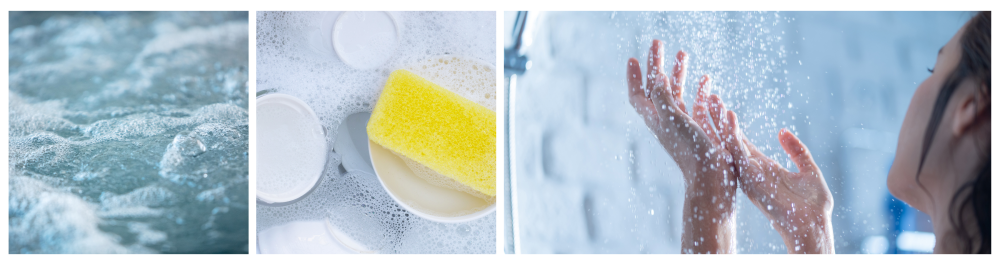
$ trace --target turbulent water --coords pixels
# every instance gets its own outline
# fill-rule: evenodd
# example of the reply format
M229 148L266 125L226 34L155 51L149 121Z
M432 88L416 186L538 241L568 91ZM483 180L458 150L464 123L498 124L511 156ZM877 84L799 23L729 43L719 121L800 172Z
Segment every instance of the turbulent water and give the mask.
M9 52L9 161L9 253L246 253L248 249L248 28L246 12L30 13L10 13Z

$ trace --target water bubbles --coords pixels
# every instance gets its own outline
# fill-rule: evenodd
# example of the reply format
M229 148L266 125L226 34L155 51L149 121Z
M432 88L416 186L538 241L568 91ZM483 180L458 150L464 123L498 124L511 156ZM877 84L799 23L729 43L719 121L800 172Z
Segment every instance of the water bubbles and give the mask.
M179 149L180 153L186 156L191 156L191 157L199 155L205 152L206 148L204 144L198 139L187 135L182 133L176 136L171 144L175 146Z

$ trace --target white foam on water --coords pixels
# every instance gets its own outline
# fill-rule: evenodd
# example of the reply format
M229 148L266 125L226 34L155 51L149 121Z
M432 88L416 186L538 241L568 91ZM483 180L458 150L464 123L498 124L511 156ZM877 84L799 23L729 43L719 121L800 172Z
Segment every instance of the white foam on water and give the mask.
M9 95L10 117L10 253L246 253L248 249L247 227L248 163L247 64L248 60L246 15L238 12L154 12L124 13L112 12L57 14L12 12L12 27ZM40 16L41 24L24 23Z
M100 219L95 212L95 205L86 202L72 194L57 190L41 181L22 176L11 176L10 183L10 246L11 253L127 253L128 249L118 243L113 235L103 232L98 227Z

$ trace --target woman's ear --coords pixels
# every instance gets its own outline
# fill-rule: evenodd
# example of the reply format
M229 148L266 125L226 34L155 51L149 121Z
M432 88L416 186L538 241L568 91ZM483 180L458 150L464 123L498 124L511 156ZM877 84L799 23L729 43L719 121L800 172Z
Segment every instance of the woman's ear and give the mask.
M954 135L958 136L966 133L985 118L988 119L990 112L990 94L988 85L983 83L972 93L965 94L960 100L958 107L955 113L953 131Z

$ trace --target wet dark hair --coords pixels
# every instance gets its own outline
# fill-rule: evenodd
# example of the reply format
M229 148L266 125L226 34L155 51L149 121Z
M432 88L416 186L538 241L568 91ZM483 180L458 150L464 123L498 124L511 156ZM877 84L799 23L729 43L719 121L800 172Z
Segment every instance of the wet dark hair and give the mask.
M941 122L943 114L948 102L960 84L969 78L976 83L976 90L986 90L976 92L976 97L985 96L986 113L989 113L990 105L989 100L991 87L990 56L990 32L991 14L988 10L978 13L969 21L960 41L962 55L958 66L947 78L936 100L928 126L925 133L920 161L917 174L917 181L919 185L919 175L928 153L934 135ZM990 238L991 234L990 226L991 212L990 147L988 143L977 143L978 150L981 158L978 172L975 179L960 186L952 198L949 211L949 218L960 240L964 241L964 252L986 254L991 252ZM962 214L963 210L970 207L974 214L975 222L978 227L978 234L971 233L965 222L967 216ZM984 126L983 121L989 119L988 114L975 118L974 126ZM980 242L978 250L974 250L974 245L977 235ZM986 139L990 137L987 130Z

